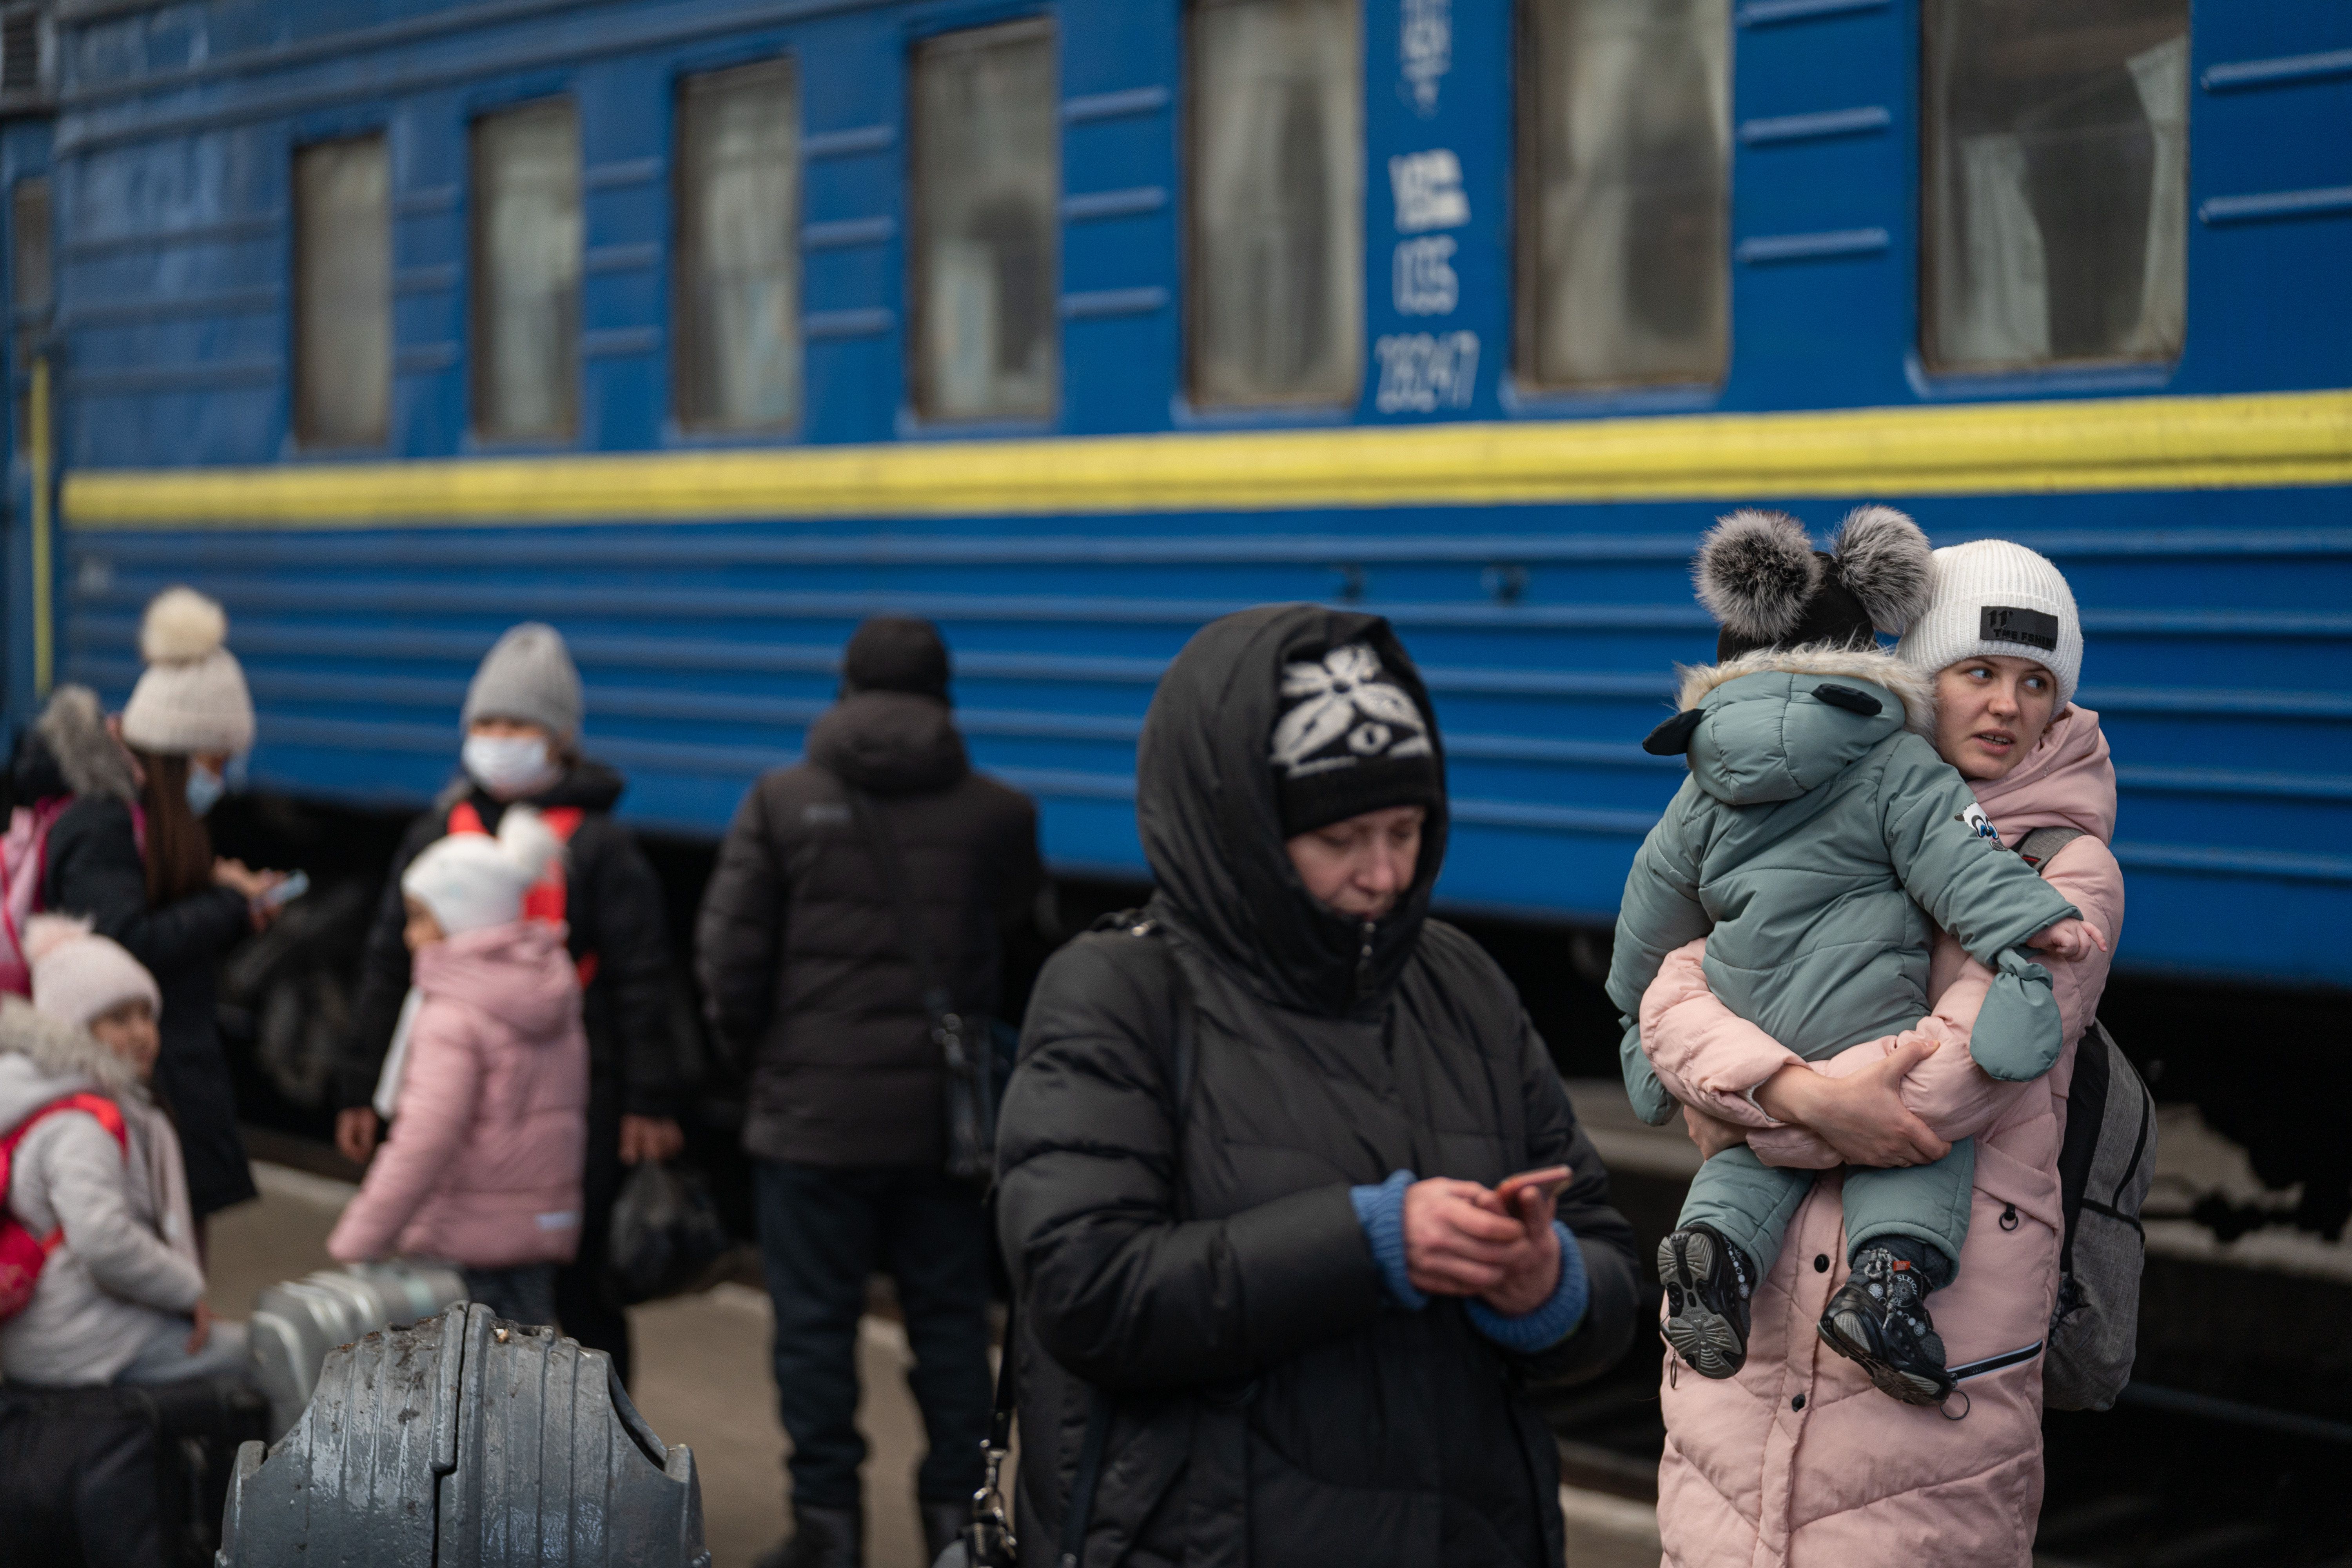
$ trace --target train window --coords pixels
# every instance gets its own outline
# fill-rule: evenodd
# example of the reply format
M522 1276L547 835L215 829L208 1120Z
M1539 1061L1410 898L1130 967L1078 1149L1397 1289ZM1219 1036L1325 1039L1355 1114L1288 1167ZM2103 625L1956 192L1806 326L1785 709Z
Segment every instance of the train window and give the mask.
M1363 117L1359 0L1197 0L1191 19L1192 68L1189 343L1191 397L1202 406L1353 402L1362 377Z
M2189 0L1930 0L1925 14L1923 354L1936 369L1987 370L2074 362L2171 360L2185 340Z
M294 408L297 439L308 447L381 446L388 438L392 348L388 153L385 138L379 135L299 148L294 160L295 300L294 304Z
M675 394L678 421L690 428L741 430L789 426L798 416L801 377L799 225L798 90L793 64L781 60L686 78L679 88L677 125L677 226L674 279Z
M1729 23L1727 0L1526 0L1519 65L1517 376L1528 386L1564 388L1651 384L1717 383L1724 375L1728 353Z
M1050 23L1025 21L938 37L918 46L913 68L914 354L917 405L927 418L1040 416L1053 412L1058 393L1057 269L1059 164L1056 69Z
M489 438L559 438L571 437L576 426L579 303L582 237L577 118L568 100L538 103L479 119L473 127L473 267L471 352L474 427Z

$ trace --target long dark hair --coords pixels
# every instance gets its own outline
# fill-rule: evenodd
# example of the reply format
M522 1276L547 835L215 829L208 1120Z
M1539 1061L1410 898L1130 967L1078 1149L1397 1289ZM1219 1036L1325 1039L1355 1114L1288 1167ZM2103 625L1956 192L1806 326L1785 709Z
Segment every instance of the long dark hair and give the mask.
M131 747L144 777L145 849L144 859L147 903L152 909L184 898L213 885L214 849L205 826L188 804L186 791L191 759L182 754L150 752Z

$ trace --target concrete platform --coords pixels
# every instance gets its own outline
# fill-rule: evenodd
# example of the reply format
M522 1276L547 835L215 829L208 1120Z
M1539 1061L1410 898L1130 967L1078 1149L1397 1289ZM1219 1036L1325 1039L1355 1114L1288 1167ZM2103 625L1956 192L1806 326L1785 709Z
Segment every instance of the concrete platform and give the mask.
M693 1449L703 1489L707 1532L716 1568L745 1568L784 1531L784 1439L776 1417L768 1361L772 1319L765 1293L739 1285L722 1285L709 1292L632 1310L638 1364L633 1397L661 1438ZM256 1163L261 1200L216 1215L211 1230L211 1305L223 1317L243 1319L261 1288L327 1265L324 1241L352 1186L282 1166ZM920 1417L903 1380L909 1356L902 1329L885 1318L868 1317L860 1334L861 1426L871 1446L866 1471L869 1568L926 1568L913 1502L913 1470L923 1447ZM1655 1568L1659 1552L1653 1509L1621 1498L1570 1489L1562 1493L1569 1523L1570 1568Z

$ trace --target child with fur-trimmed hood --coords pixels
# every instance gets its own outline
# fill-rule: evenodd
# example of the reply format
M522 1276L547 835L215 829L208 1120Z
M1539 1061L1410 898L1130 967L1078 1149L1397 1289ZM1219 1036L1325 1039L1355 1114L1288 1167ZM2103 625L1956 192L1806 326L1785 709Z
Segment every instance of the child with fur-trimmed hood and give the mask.
M1626 1019L1622 1064L1636 1111L1656 1123L1676 1109L1641 1049L1642 998L1668 952L1706 936L1706 980L1719 1001L1809 1061L1908 1028L1927 1012L1931 944L1939 927L1995 973L1969 1040L1970 1055L1992 1077L2020 1082L2048 1072L2064 1043L2048 973L2019 951L2029 945L2071 957L2105 942L2063 896L2000 845L1966 782L1932 748L1932 691L1919 674L1878 647L1874 632L1897 633L1926 606L1932 562L1926 536L1902 513L1874 505L1850 514L1830 552L1817 552L1798 521L1780 512L1734 511L1706 537L1696 567L1698 595L1722 626L1716 664L1685 671L1678 711L1643 742L1654 754L1685 754L1690 773L1642 847L1626 883L1608 988ZM1848 1173L1843 1192L1852 1275L1822 1318L1821 1336L1896 1399L1938 1405L1954 1388L1924 1298L1953 1279L1969 1215L1975 1147L1965 1139L1931 1164ZM1657 1261L1668 1300L1664 1333L1682 1360L1707 1377L1730 1377L1745 1361L1750 1295L1770 1267L1812 1172L1767 1166L1744 1144L1708 1158Z
M153 1384L246 1370L244 1325L210 1321L178 1138L147 1086L158 1052L156 982L121 944L92 933L87 921L45 914L28 921L25 933L34 1001L0 997L0 1137L26 1128L10 1162L6 1209L35 1238L55 1239L24 1310L0 1326L0 1369L10 1383L51 1386ZM121 1133L106 1125L110 1105Z

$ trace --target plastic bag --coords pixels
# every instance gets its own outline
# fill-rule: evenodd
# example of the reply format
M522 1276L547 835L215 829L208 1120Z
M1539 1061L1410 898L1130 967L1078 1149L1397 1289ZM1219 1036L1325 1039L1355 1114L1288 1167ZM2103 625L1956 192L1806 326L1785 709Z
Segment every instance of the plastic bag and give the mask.
M623 1304L633 1305L688 1290L697 1285L732 1244L706 1184L698 1173L647 1160L637 1164L625 1180L613 1208L609 1238L609 1268Z

